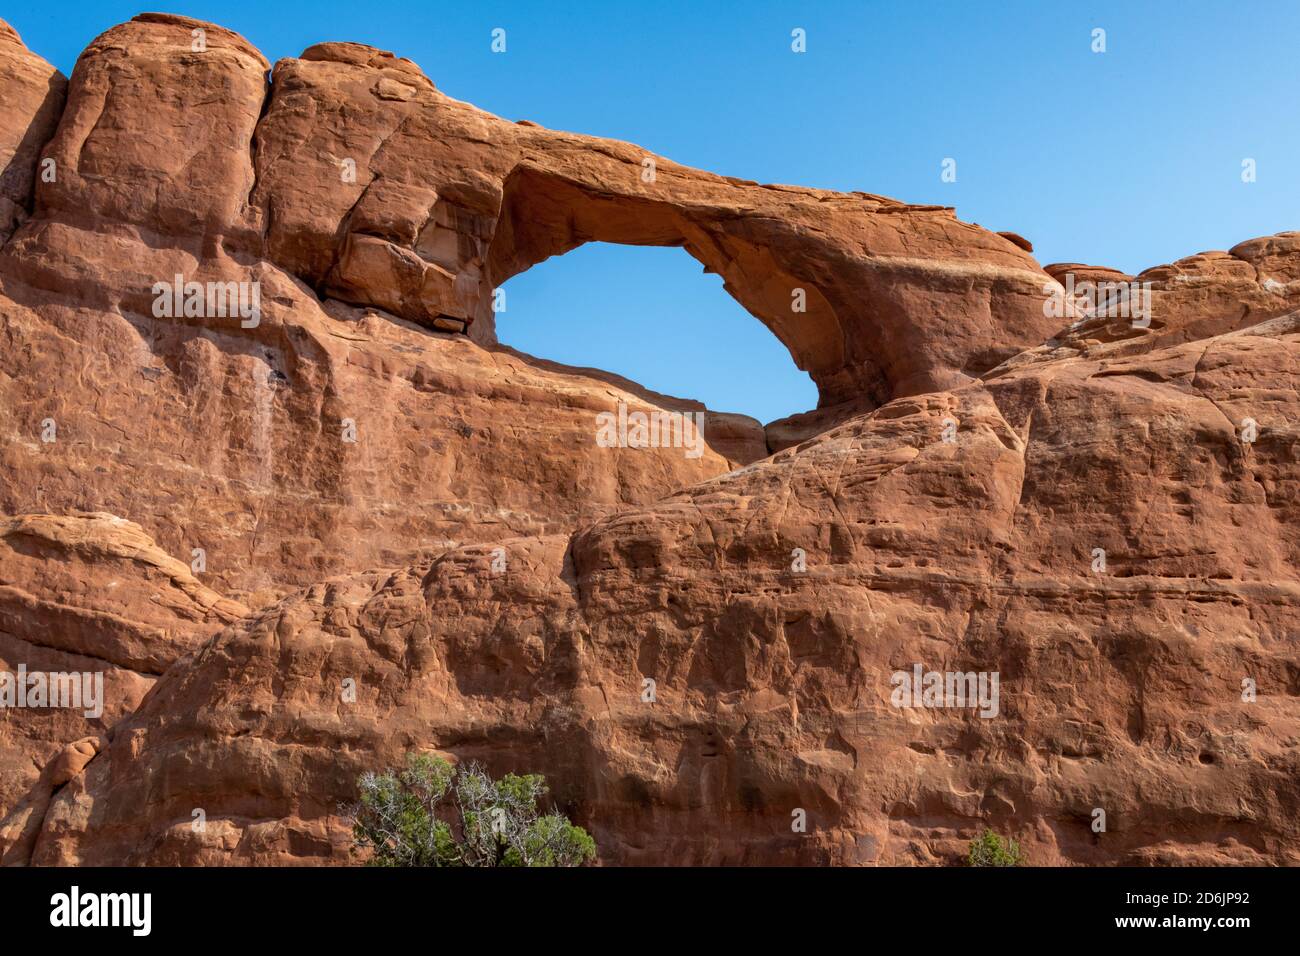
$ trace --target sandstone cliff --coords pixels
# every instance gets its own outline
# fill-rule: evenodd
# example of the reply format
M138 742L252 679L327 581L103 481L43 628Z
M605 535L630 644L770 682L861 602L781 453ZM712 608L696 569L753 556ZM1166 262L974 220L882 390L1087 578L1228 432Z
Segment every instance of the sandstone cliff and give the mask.
M1128 276L1096 266L1038 266L1025 241L964 223L948 208L717 177L621 143L509 122L444 96L413 63L358 44L324 43L273 66L237 34L181 17L147 13L98 37L67 82L0 23L0 513L0 669L104 671L104 714L9 709L0 715L0 863L347 863L348 830L336 814L359 774L419 747L548 775L560 803L596 837L604 863L946 863L983 824L1017 836L1036 863L1300 863L1298 556L1300 549L1300 233L1259 238ZM766 427L590 369L563 368L496 345L492 290L535 263L591 240L684 247L785 344L819 387L819 408ZM998 713L893 706L891 675L924 669L1000 674ZM618 407L705 414L706 449L599 447L593 421ZM153 287L178 275L200 283L258 284L257 320L155 314ZM1066 279L1146 283L1151 321L1051 309Z

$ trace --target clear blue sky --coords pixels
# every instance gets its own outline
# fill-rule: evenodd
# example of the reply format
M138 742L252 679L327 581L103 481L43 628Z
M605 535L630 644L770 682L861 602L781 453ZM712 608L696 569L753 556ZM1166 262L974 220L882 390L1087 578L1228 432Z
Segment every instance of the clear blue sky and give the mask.
M15 4L3 13L31 48L69 73L79 50L101 31L145 9L161 9L215 21L245 35L272 61L329 38L365 42L412 58L443 91L508 118L632 141L681 162L754 180L880 193L911 201L954 205L962 219L1019 232L1034 242L1039 260L1102 263L1129 271L1300 225L1300 8L1298 0L1045 2L707 2L360 2L74 2ZM508 311L499 322L502 341L550 359L611 369L653 388L767 420L815 405L815 390L771 334L737 305L683 251L594 245L542 264L508 283ZM507 54L490 53L490 31L507 29ZM808 52L791 53L790 30L807 30ZM957 159L957 183L939 181L944 157ZM1241 160L1256 159L1258 182L1241 183ZM1107 53L1090 51L1093 28L1106 29Z

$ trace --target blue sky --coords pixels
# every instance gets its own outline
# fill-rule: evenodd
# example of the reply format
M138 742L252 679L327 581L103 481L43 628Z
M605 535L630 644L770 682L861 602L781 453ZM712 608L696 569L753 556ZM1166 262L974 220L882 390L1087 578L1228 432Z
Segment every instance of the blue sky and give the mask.
M2 13L31 48L69 73L80 50L99 32L147 8L205 18L241 32L273 61L325 39L356 39L410 57L444 91L504 117L632 141L678 161L746 179L880 193L909 201L955 205L960 218L1027 236L1041 262L1082 261L1133 270L1300 225L1300 2L1285 0L1146 2L766 2L400 2L70 2L29 4ZM601 246L587 246L512 279L499 329L503 342L549 359L610 369L654 388L767 420L814 406L815 390L774 337L681 250ZM491 30L507 29L507 53L490 52ZM791 53L790 31L807 30L807 53ZM939 181L944 157L957 159L957 182ZM1241 162L1256 159L1257 182L1241 182ZM1092 30L1106 29L1106 53L1092 53Z

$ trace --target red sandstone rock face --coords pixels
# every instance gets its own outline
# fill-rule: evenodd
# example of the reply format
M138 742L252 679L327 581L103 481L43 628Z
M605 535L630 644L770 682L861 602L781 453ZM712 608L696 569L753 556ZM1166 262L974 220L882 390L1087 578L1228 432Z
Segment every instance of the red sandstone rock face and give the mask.
M0 671L13 675L23 666L28 672L103 673L103 693L96 708L6 708L0 730L0 808L9 812L35 784L41 790L41 768L65 745L86 737L98 738L136 708L158 676L226 625L244 616L248 609L201 584L186 565L157 548L138 526L109 514L69 514L0 518ZM8 860L10 838L17 839L25 830L9 833L10 819L0 826L0 862Z
M55 130L33 94L53 73L0 30L0 78L25 104L14 128L45 130L11 153L19 227L0 250L0 403L6 430L0 469L0 669L105 669L108 705L102 717L14 710L0 733L0 863L347 863L348 830L336 814L359 774L420 748L548 776L560 804L597 838L603 863L949 863L985 823L1021 839L1034 863L1300 863L1297 671L1300 242L1289 232L1127 276L1100 267L1036 265L1028 241L959 222L948 209L714 177L623 144L507 122L441 95L412 63L358 44L321 44L273 69L238 35L184 18L149 14L107 32L83 54ZM820 409L763 427L602 373L535 360L494 344L491 291L518 271L591 240L683 245L784 342L821 388ZM705 414L706 448L603 448L594 439L597 414L630 408ZM260 320L154 315L152 285L173 277L261 283ZM999 674L997 713L895 706L893 676L922 669ZM1051 311L1065 281L1150 282L1152 320ZM57 181L27 186L45 156L56 159ZM205 570L183 563L203 547Z
M1300 305L1300 233L1287 232L1239 243L1227 252L1210 251L1183 258L1172 264L1153 267L1133 277L1112 269L1071 263L1048 265L1044 270L1060 283L1129 286L1135 294L1144 294L1149 304L1149 321L1144 325L1121 306L1095 315L1075 314L1076 321L1040 346L1015 357L1011 364L1070 356L1111 357L1140 354L1165 346L1206 338L1294 312Z
M49 64L26 49L18 35L9 25L0 20L0 89L4 89L4 108L0 116L0 243L30 214L35 181L40 172L37 155L51 137L62 110L66 91L66 79Z

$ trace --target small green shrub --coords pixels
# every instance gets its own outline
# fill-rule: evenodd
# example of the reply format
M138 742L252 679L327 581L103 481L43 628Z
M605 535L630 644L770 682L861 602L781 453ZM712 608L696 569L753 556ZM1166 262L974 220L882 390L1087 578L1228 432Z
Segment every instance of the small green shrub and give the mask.
M356 848L373 850L368 865L408 867L579 866L596 859L596 845L589 834L559 813L540 814L537 801L547 793L544 776L508 774L495 782L477 763L455 768L443 758L408 753L404 770L363 774L359 779L360 801L346 810L353 824Z
M978 867L1011 867L1023 865L1025 861L1023 853L1018 843L1012 840L1005 840L992 830L987 828L979 836L970 842L968 856L968 865Z

